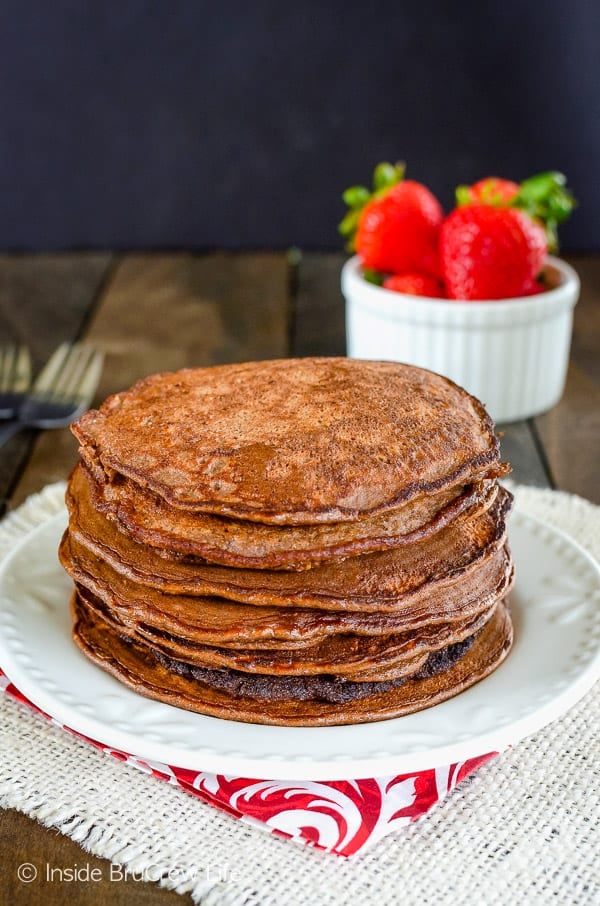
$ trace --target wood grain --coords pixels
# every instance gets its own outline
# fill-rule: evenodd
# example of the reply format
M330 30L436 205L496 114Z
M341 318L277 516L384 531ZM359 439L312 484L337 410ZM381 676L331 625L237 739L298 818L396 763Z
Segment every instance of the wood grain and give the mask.
M569 369L567 383L563 399L551 411L535 420L535 426L546 455L556 487L586 497L596 503L600 503L600 444L600 386L573 362Z
M66 339L76 339L82 331L89 316L97 293L108 272L113 256L106 253L84 253L24 255L0 255L0 336L2 340L17 340L29 345L35 365L41 366L56 346Z
M579 273L582 285L581 298L575 309L571 359L564 396L557 406L546 414L535 419L535 430L544 449L554 481L556 486L600 503L600 263L599 257L577 256L569 260Z
M290 354L296 356L326 356L345 355L345 340L344 302L340 288L340 270L346 256L339 254L305 253L299 256L291 281L294 289L292 307L291 344Z
M127 255L116 267L86 331L86 339L105 352L105 366L96 397L98 403L110 394L126 388L140 378L159 371L254 359L279 357L287 354L288 320L288 273L285 254L264 253L248 255L217 253L208 255L175 254L159 255ZM68 429L43 433L35 445L27 468L14 491L10 506L17 506L30 494L40 489L48 482L66 478L76 461L77 445Z
M540 453L532 428L531 421L524 421L502 425L499 431L501 435L501 453L503 460L509 462L512 468L511 479L518 483L527 484L539 487L547 487L551 485L551 477L547 469L544 459Z
M42 826L15 810L0 810L0 903L10 906L64 906L69 903L79 906L100 906L105 903L115 906L184 906L193 902L189 895L184 896L133 877L111 880L111 862L84 851L79 844L55 830ZM16 871L22 863L29 863L37 869L38 877L30 883L20 882ZM100 880L65 881L65 869L86 870L88 865L91 878Z
M17 341L29 345L35 369L41 367L56 346L64 340L74 340L79 336L93 307L94 301L110 267L112 255L101 253L79 253L59 255L0 255L0 342ZM0 512L4 510L8 499L11 495L16 477L25 466L35 435L33 431L14 436L0 452Z

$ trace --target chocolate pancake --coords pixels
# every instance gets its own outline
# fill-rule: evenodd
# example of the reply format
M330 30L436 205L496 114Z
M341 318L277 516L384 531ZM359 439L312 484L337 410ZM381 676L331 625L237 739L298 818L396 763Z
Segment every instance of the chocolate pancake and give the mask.
M155 623L139 623L126 612L111 609L84 587L77 586L78 599L116 631L173 659L182 659L195 666L212 667L224 667L244 672L279 676L302 676L326 674L363 681L395 678L415 672L432 652L464 640L482 627L492 614L495 603L474 618L442 624L427 624L415 630L372 637L343 633L328 636L324 641L298 648L271 650L249 648L233 649L199 643L189 636L183 637L164 631L158 618Z
M478 401L441 375L398 363L316 358L255 362L155 375L108 399L99 410L88 411L72 428L81 444L81 454L99 481L112 480L115 472L156 493L175 508L275 524L292 525L349 521L390 510L418 497L506 472L499 460L499 446L490 418Z
M192 597L187 595L169 594L137 583L113 569L105 559L90 551L66 532L60 547L61 562L80 588L85 589L124 622L143 628L147 635L158 631L202 644L217 645L226 648L253 648L273 651L304 648L341 633L349 633L356 636L388 636L393 633L421 630L424 626L473 620L507 594L512 583L512 562L505 546L494 547L487 557L480 559L460 581L440 582L428 590L426 601L414 594L398 602L397 610L388 613L302 609L244 604L216 597Z
M231 519L211 514L177 511L155 494L144 490L127 478L99 484L85 466L78 465L71 479L74 496L81 492L79 485L86 480L90 486L94 507L113 521L121 531L136 541L159 549L165 557L192 555L214 564L257 569L303 569L328 559L344 557L395 547L428 537L462 516L485 510L493 501L498 487L491 481L481 481L465 487L461 485L417 498L392 511L351 522L318 525L280 526Z
M84 572L101 573L103 563L129 581L173 594L206 597L220 597L249 604L273 607L314 608L332 611L356 611L362 614L409 613L417 620L424 615L442 621L454 618L463 598L466 605L471 599L468 580L460 587L461 576L504 546L506 531L506 517L512 505L512 496L500 487L495 503L485 512L451 525L429 538L404 547L325 563L303 572L237 569L186 561L165 560L152 550L131 541L112 524L95 511L90 501L88 484L74 475L67 493L67 502L70 513L70 539L78 545L77 557ZM498 586L500 574L485 573L486 593ZM86 567L83 549L88 550L100 563ZM115 586L115 576L109 573L103 583ZM500 557L496 564L504 573L506 568ZM480 599L484 585L475 590Z
M86 656L129 687L146 696L190 710L222 718L257 723L309 726L354 723L384 719L420 710L447 699L477 682L496 668L506 656L512 643L512 626L507 607L501 603L465 653L466 641L454 652L445 648L445 654L438 653L429 668L423 664L422 675L383 683L359 683L323 677L258 677L224 669L200 668L153 653L150 649L107 630L104 622L74 595L73 610L73 638Z
M330 703L347 704L376 693L384 693L402 685L410 678L420 679L426 676L434 676L456 663L469 649L475 640L476 633L461 642L454 644L423 659L418 670L414 670L411 674L386 680L359 682L343 679L336 676L294 677L276 678L244 675L232 670L223 671L196 667L190 664L167 657L159 653L155 654L156 660L172 673L205 682L215 688L233 692L264 702L284 701L292 695L296 701L318 700Z

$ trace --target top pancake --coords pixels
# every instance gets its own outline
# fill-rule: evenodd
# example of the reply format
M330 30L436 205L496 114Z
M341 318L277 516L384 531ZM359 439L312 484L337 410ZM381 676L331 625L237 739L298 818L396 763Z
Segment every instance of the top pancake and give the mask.
M246 363L154 375L105 401L99 410L88 411L72 428L84 451L87 464L95 463L97 477L116 472L157 493L175 508L230 516L260 522L294 525L346 521L391 509L419 495L438 491L472 478L493 477L503 473L493 424L480 403L452 382L429 371L398 363L322 358L308 358Z

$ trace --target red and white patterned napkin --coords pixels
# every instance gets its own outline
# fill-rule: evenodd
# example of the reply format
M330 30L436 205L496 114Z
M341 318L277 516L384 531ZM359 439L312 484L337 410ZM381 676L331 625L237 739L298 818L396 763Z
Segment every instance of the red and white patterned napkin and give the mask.
M357 780L325 781L284 781L237 777L196 771L149 760L111 747L81 734L56 720L38 708L17 689L0 668L0 689L67 732L87 742L106 754L180 788L242 821L288 839L301 842L327 852L347 857L355 855L378 840L422 816L478 767L499 754L495 752L447 766L399 775Z

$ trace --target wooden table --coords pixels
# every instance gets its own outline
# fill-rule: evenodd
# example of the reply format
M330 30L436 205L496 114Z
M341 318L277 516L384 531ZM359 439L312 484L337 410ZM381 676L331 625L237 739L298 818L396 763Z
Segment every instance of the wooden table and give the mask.
M339 270L344 257L336 254L301 254L293 249L287 253L136 254L118 255L99 253L0 256L0 339L15 339L29 344L37 366L41 366L59 342L85 337L106 352L106 362L97 400L130 385L138 377L161 370L272 357L343 354L345 350L343 304L339 289ZM600 503L598 440L600 436L600 257L576 256L569 259L582 278L582 298L576 309L571 361L564 399L550 412L533 420L504 426L503 454L513 464L513 477L520 482L569 490ZM183 902L179 895L136 881L109 882L106 862L83 853L77 844L14 811L0 812L0 903L63 904L68 896L79 904L151 904ZM0 506L12 508L49 482L65 478L76 458L76 444L67 429L37 435L31 431L15 437L0 452ZM22 861L59 866L88 865L101 868L104 880L66 892L62 885L37 882L27 887L18 883L15 870Z

